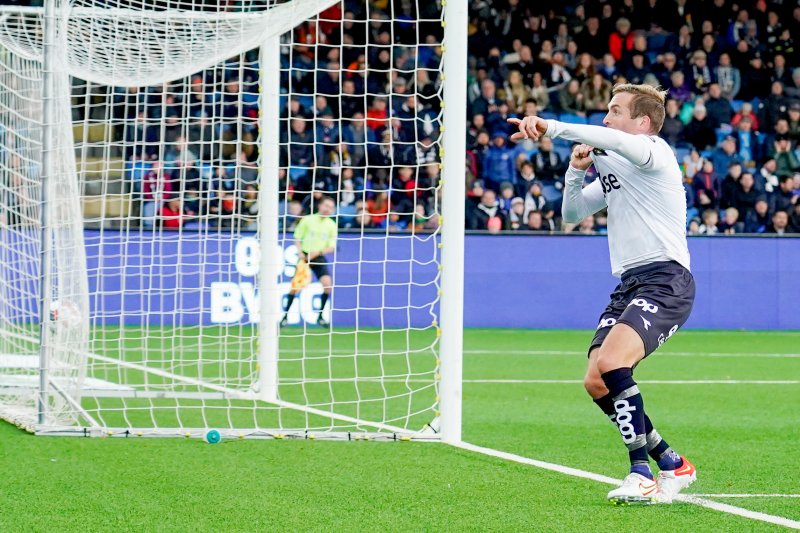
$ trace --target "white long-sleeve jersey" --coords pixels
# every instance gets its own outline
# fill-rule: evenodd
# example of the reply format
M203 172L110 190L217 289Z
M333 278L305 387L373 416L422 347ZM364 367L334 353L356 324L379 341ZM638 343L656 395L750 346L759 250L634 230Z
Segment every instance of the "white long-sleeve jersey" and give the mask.
M575 223L608 206L608 236L612 273L619 278L626 270L658 261L675 260L689 270L690 260L686 238L686 201L681 172L672 149L664 140L655 135L635 135L604 127L570 124L548 119L547 137L559 137L595 147L591 156L600 178L582 188L585 172L570 167L566 174L562 208L562 215L565 221Z

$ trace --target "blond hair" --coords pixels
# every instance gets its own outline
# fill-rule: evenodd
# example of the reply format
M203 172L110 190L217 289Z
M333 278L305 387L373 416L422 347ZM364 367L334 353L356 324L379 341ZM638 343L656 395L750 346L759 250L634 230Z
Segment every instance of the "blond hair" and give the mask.
M649 116L651 123L651 128L653 133L658 133L662 128L665 117L665 104L667 91L647 84L634 84L626 83L624 84L616 84L612 90L612 97L619 93L629 93L633 94L630 104L630 108L631 118L637 118L643 116Z

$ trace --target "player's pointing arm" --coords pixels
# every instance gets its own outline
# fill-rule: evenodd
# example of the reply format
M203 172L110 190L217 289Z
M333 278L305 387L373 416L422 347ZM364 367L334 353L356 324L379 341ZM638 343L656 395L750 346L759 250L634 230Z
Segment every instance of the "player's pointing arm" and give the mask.
M637 166L645 166L652 162L654 144L645 136L657 134L663 124L663 103L667 92L647 86L626 84L614 86L612 99L609 103L609 110L604 120L606 127L572 124L530 116L523 119L509 119L509 122L518 126L519 131L511 136L512 140L518 141L529 138L537 141L540 136L559 137L615 152Z

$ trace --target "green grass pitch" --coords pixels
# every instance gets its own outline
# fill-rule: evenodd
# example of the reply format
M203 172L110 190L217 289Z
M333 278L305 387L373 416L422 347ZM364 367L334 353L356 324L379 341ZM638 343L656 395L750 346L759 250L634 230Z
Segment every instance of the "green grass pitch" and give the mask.
M212 446L195 439L103 439L34 437L0 421L0 531L265 531L298 530L333 531L371 530L482 531L773 531L779 527L687 504L617 508L604 501L610 486L437 444L312 441L228 441ZM800 494L800 478L795 475L800 434L800 332L726 332L682 331L636 370L650 416L665 438L698 466L699 479L688 492L707 494ZM618 478L626 474L626 452L617 434L585 394L580 383L585 363L585 349L592 331L467 330L464 345L464 441ZM800 499L772 497L709 499L800 521Z

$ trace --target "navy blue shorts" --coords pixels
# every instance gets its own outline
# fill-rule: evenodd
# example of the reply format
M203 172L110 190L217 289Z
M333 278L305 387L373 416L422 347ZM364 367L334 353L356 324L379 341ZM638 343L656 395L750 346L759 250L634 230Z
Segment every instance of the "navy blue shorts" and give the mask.
M327 257L321 254L309 262L309 267L312 272L316 275L317 279L321 279L321 277L326 276L330 276L329 261Z
M626 271L610 297L610 302L602 314L589 351L601 345L613 326L618 323L623 323L633 328L643 340L645 349L645 356L649 355L670 338L686 321L691 313L695 296L695 284L692 274L676 261L654 263Z

